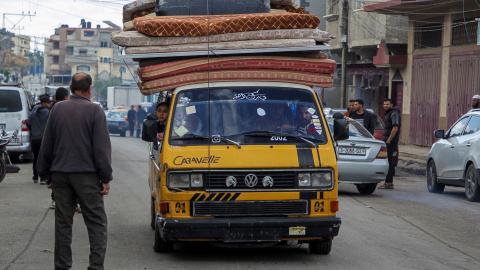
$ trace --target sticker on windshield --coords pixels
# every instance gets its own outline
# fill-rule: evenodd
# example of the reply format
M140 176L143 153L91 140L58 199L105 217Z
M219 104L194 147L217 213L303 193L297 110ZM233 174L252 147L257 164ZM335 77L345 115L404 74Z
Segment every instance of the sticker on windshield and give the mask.
M320 118L316 115L312 115L311 118L316 119Z
M188 106L190 107L186 107L186 114L188 115L197 113L196 112L196 107L194 106Z
M314 110L316 109L310 108L307 110L311 115L312 113L312 118L314 113L315 114L316 111Z
M180 136L181 137L188 133L188 129L187 129L183 126L179 127L178 129L174 130L176 134Z
M258 94L259 90L257 90L257 91L249 93L234 93L234 95L233 99L236 100L260 100L264 101L267 99L265 95L266 94Z
M260 116L265 116L266 114L265 110L261 108L258 108L257 110L257 114Z
M320 120L318 119L313 119L312 121L315 123L320 123ZM312 118L313 118L313 117L312 116Z
M315 134L313 133L317 133L316 129L312 127L307 129L309 130L309 133Z
M183 112L180 112L176 113L176 114L175 118L178 119L183 119L184 117L184 116Z
M179 99L179 103L188 104L190 101L191 100L187 97L182 97Z

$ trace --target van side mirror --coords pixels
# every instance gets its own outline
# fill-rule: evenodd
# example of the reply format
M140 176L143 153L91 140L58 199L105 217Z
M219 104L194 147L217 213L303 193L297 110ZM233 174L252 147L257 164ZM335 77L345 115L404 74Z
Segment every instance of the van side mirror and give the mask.
M338 112L333 115L334 123L334 140L337 141L341 140L345 140L349 138L349 130L348 121L344 118L344 114Z
M143 127L142 132L142 140L148 142L154 142L154 147L156 151L158 148L157 139L156 139L158 124L158 118L155 113L150 113L152 114L147 115L146 119L142 122Z
M445 131L443 130L435 130L434 132L434 136L437 138L441 139L445 138Z

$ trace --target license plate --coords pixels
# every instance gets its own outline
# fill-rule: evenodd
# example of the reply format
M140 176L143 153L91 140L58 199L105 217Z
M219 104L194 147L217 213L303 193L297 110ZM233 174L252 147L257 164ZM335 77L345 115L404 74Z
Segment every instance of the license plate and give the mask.
M118 122L111 122L110 124L113 126L118 126Z
M338 147L338 152L339 154L350 155L356 155L365 156L366 154L366 148L350 147Z
M289 227L289 235L305 235L306 233L306 227Z

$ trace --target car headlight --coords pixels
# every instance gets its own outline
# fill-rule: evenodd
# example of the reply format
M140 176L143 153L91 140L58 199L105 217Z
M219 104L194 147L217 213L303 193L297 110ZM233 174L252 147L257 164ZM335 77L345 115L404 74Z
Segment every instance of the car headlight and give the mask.
M189 188L190 186L190 174L171 174L169 178L169 187L172 188Z
M191 174L191 179L190 184L191 182L191 187L196 187L194 188L203 187L203 175L201 174Z
M309 173L299 173L298 176L298 186L301 187L310 187L311 185L311 174Z
M327 187L332 186L332 176L330 172L323 172L319 173L312 173L312 186L315 187Z
M173 173L169 175L168 183L168 187L171 188L187 189L190 188L202 188L203 186L203 174L199 173Z

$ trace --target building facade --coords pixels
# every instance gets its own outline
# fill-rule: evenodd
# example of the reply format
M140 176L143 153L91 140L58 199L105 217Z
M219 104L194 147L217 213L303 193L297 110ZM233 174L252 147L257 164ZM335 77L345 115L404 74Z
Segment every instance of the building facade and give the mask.
M382 41L391 54L398 55L404 55L407 49L408 27L408 20L406 16L398 15L388 15L364 12L364 0L326 0L326 15L323 17L326 23L326 31L337 37L330 41L331 51L331 58L337 60L337 70L334 76L334 86L330 89L325 89L324 95L327 106L332 107L346 107L349 99L364 99L366 108L371 108L381 116L384 114L382 104L384 99L389 96L389 82L393 76L389 73L389 68L384 66L377 66L373 65L373 59L378 53ZM345 63L346 81L342 90L342 63Z
M126 83L133 83L136 78L136 69L132 60L124 60L119 58L119 47L111 42L110 35L112 32L122 30L119 28L100 28L99 24L96 28L91 28L90 23L83 20L81 22L82 28L72 28L67 25L63 25L59 28L55 29L55 34L50 37L45 44L45 73L53 80L64 83L65 78L79 72L84 72L90 74L94 79L97 74L102 79L107 79L114 76L119 77Z
M30 43L31 39L29 36L21 35L16 35L12 37L12 41L14 42L15 46L11 49L12 54L17 55L21 55L25 56L26 53L30 52Z
M407 61L405 67L389 67L389 73L397 77L403 88L403 99L402 103L403 123L401 139L404 143L429 146L435 142L433 131L437 129L447 129L463 114L471 108L471 99L474 94L480 94L480 80L478 76L480 69L480 45L477 37L479 28L476 18L480 18L480 10L476 1L449 0L421 1L390 0L388 1L377 1L365 7L365 11L383 14L402 14L408 17L408 38ZM390 90L396 86L390 82ZM383 60L379 59L378 64L382 64Z

